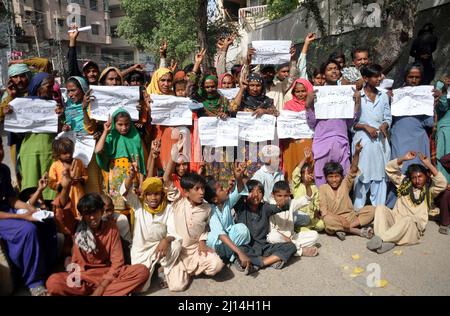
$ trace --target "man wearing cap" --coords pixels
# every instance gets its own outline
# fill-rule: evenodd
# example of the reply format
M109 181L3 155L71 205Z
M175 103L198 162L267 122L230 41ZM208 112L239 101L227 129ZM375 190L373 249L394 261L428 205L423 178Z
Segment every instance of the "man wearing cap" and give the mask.
M267 145L262 148L261 155L261 159L265 164L258 170L254 173L252 180L257 180L263 184L264 188L264 201L270 203L271 196L274 184L279 181L285 181L284 176L282 172L279 168L280 158L280 148L275 145Z

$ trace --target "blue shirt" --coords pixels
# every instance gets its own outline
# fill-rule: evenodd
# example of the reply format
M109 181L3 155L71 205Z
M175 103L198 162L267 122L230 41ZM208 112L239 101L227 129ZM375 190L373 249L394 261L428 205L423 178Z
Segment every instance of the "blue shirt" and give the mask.
M390 159L391 152L389 143L380 130L376 139L371 138L364 130L356 130L354 135L352 145L352 152L354 153L356 144L361 140L361 144L363 148L361 153L358 167L361 172L358 180L364 183L368 183L371 181L380 181L386 178L385 171L385 166ZM386 93L379 91L378 92L373 103L363 89L361 92L361 115L355 124L365 124L375 128L379 129L382 124L387 123L390 128L392 121L389 99Z

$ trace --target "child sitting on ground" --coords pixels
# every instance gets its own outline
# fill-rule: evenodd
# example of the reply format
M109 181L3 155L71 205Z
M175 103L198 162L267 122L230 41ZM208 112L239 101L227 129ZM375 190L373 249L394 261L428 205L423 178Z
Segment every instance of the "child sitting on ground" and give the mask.
M375 213L374 227L375 231L375 236L367 244L367 248L380 254L389 251L397 245L411 245L419 243L424 233L428 219L428 212L433 199L446 189L447 182L443 174L436 169L432 164L429 158L420 153L418 155L423 165L417 164L413 164L409 166L405 176L401 172L403 162L415 159L417 155L415 152L408 152L405 156L391 161L386 165L386 172L388 176L397 188L397 193L398 197L395 205L392 210L383 205L377 206ZM433 176L428 177L428 172L427 167Z
M346 233L349 233L370 239L373 237L373 229L369 227L360 228L372 222L374 215L374 206L366 206L360 209L359 212L355 212L349 193L352 188L354 180L358 172L359 155L363 148L359 141L355 147L355 151L349 172L344 178L344 169L339 163L333 162L326 163L323 171L326 179L327 183L319 187L319 202L320 210L325 226L325 230L328 234L332 235L336 234L340 240L345 240Z
M130 168L129 176L124 182L121 187L120 192L125 198L127 202L134 210L134 228L133 241L131 249L131 260L132 264L144 264L149 270L149 278L141 291L146 291L150 286L151 278L157 264L161 265L158 271L159 284L162 288L167 287L166 277L181 252L181 240L176 235L172 215L172 205L168 203L173 200L173 196L168 196L163 189L163 181L155 177L148 177L143 183L141 189L141 196L138 196L133 190L133 179L139 174L137 164L133 163ZM169 168L166 171L165 178L169 177ZM167 167L171 167L170 162Z
M205 179L196 173L188 173L181 178L181 186L184 192L184 196L174 187L169 175L173 173L175 166L175 161L179 154L183 150L183 146L178 144L178 148L174 147L171 153L172 158L166 167L165 179L164 183L167 194L173 197L172 207L173 209L173 219L175 230L174 234L178 239L182 240L182 250L176 262L166 276L168 286L171 291L184 291L193 277L204 273L205 275L212 276L220 272L224 265L221 259L213 249L208 248L206 243L207 237L207 228L211 212L211 206L204 201L205 189ZM179 142L185 142L181 133Z
M296 232L314 230L319 232L324 230L325 226L323 221L320 217L319 202L319 191L314 182L314 172L312 163L307 161L312 159L311 149L307 148L304 153L304 158L294 170L292 176L292 186L291 184L294 199L305 197L308 197L309 203L298 210L294 210L294 224Z
M257 180L263 185L264 189L264 202L270 203L271 195L275 182L284 180L284 176L283 172L279 169L280 157L281 152L279 147L274 145L267 145L262 148L261 153L261 159L265 164L253 174L252 180Z
M242 195L248 194L245 186L242 181L244 170L245 172L245 163L235 163L234 176L237 183L229 190L223 188L219 181L212 179L206 182L205 193L205 200L212 206L212 214L209 223L210 230L208 233L207 246L215 250L219 256L223 259L231 262L235 261L235 255L238 259L236 265L239 271L249 273L252 268L249 257L238 247L250 243L250 233L247 227L243 223L235 224L231 211Z
M275 183L272 194L278 208L285 211L272 215L270 218L270 232L267 237L267 241L272 244L287 242L293 242L297 249L296 256L303 256L312 257L318 255L318 247L315 246L318 239L318 233L314 230L296 233L294 230L294 212L299 209L309 204L309 199L305 196L301 198L291 200L290 195L290 189L289 184L285 181L279 181Z
M81 217L74 238L71 261L72 265L79 274L74 280L69 277L72 273L66 272L55 273L48 278L46 284L49 294L58 296L71 295L114 296L123 296L140 291L149 276L148 269L143 265L124 265L124 260L120 238L116 223L111 220L102 220L104 209L104 204L100 195L96 193L90 193L81 198L77 207Z
M249 193L247 197L242 197L235 207L237 223L241 223L247 226L250 232L251 240L247 245L243 245L239 247L250 259L251 263L257 269L270 266L276 269L281 269L287 262L291 256L297 252L295 244L291 242L285 242L273 244L268 242L267 237L270 231L270 225L269 218L274 214L284 211L276 206L263 202L264 191L264 187L258 180L248 180L247 185Z

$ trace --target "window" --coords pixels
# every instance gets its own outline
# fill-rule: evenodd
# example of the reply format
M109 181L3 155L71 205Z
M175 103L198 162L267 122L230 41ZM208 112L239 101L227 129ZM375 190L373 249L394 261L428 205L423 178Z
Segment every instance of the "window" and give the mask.
M92 29L92 34L95 35L99 35L99 25L95 24L93 24L91 25Z
M80 4L81 5L85 5L85 0L66 0L66 2L67 4L72 3Z
M80 15L80 27L85 27L86 25L86 16L84 15Z
M63 27L64 25L65 20L63 19L57 19L57 22L59 27Z
M91 10L96 11L98 10L97 5L98 7L98 1L96 0L90 0L89 3L90 5L89 6Z
M115 26L111 26L110 29L110 33L113 38L118 38L117 31L117 25Z

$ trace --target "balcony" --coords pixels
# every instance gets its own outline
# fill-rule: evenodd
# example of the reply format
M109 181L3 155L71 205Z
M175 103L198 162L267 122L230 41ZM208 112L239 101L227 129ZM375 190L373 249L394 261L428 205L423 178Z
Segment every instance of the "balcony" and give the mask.
M259 5L261 6L256 6L243 8L239 9L239 25L244 28L247 28L252 26L253 25L255 26L264 22L267 21L267 20L266 14L268 5Z

